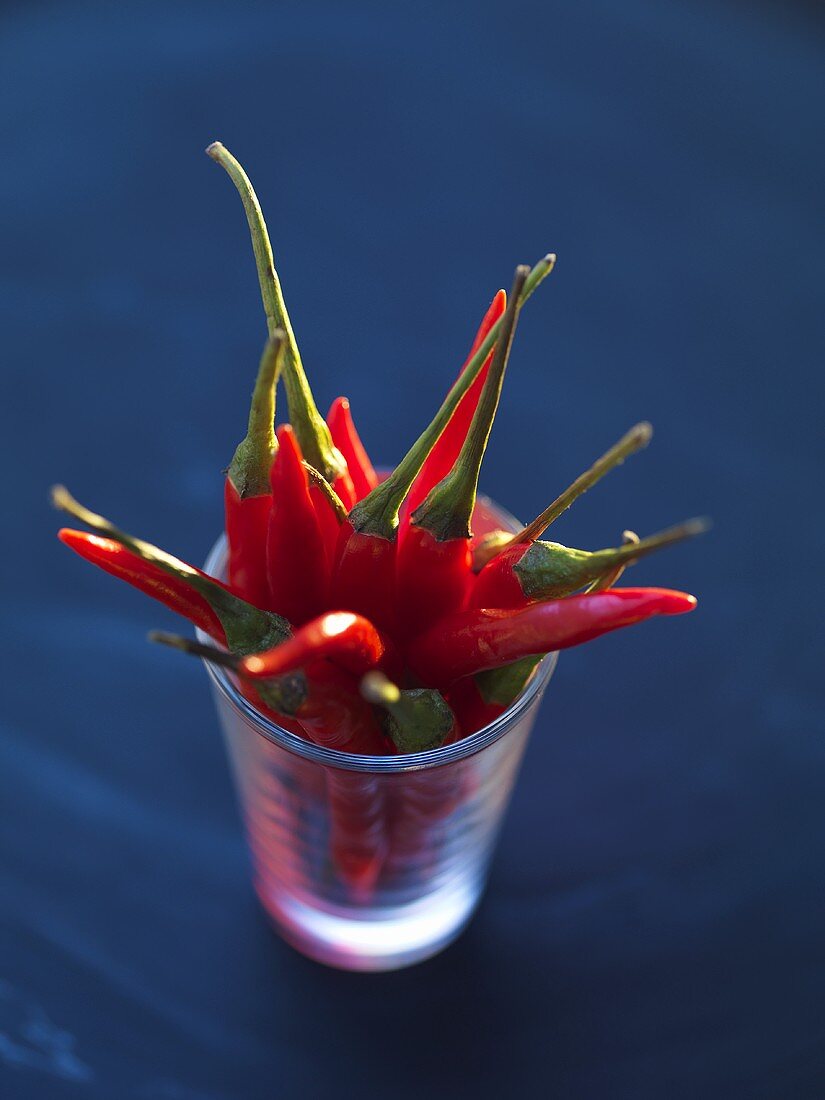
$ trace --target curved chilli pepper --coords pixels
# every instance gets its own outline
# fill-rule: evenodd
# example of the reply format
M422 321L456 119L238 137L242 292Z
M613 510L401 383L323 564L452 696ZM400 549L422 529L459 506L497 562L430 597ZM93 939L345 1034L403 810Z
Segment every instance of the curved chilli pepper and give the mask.
M344 397L338 397L333 403L327 416L327 422L333 442L345 459L354 492L353 499L348 501L341 497L349 509L358 501L362 499L378 485L378 478L353 422L349 400Z
M291 639L268 651L246 657L241 663L241 671L253 680L281 675L302 667L310 661L322 658L330 660L352 675L361 677L371 669L379 669L391 676L401 676L400 658L392 641L365 618L353 612L326 612L296 630Z
M671 615L691 611L696 605L696 598L683 592L657 588L624 588L530 605L519 610L473 609L445 618L410 644L409 663L424 683L440 686L480 671L513 662L527 656L538 655L581 644L610 631L640 622L660 614Z
M58 538L77 554L106 572L125 581L187 619L218 642L225 642L225 633L219 619L206 600L191 588L189 584L165 572L157 566L143 560L114 540L85 532L64 528L58 531Z
M281 329L285 335L285 349L283 373L291 422L294 426L304 456L332 484L347 471L344 459L333 445L328 428L317 408L305 373L275 267L271 244L261 208L251 183L242 166L220 142L213 142L205 152L226 171L241 197L250 232L266 319L270 335Z
M646 538L614 548L591 552L569 548L556 543L542 541L506 547L480 571L473 588L471 602L474 607L517 608L537 601L568 596L620 568L658 550L697 535L707 529L706 520L694 519Z
M364 755L386 755L389 751L386 741L368 705L359 696L353 679L342 669L325 660L315 660L305 664L302 668L281 676L248 681L264 702L274 711L298 719L314 743L327 748ZM241 671L240 663L236 661L236 670Z
M247 434L236 449L226 477L224 495L226 532L228 544L228 574L230 585L237 594L257 606L268 607L268 592L266 558L266 534L271 502L269 472L276 443L274 432L275 388L283 357L284 334L277 331L267 343L261 359L251 402Z
M272 499L266 538L266 551L270 607L294 624L299 625L319 614L326 605L329 585L329 564L317 516L310 494L309 483L295 436L289 425L278 428L278 449L270 471Z
M492 327L450 391L432 421L389 476L352 509L339 534L331 596L335 603L364 615L392 634L395 626L395 561L399 508L432 448L480 371L498 336L501 325L500 319ZM553 267L555 256L546 256L532 269L524 285L520 300L522 305Z
M523 691L542 657L530 656L512 664L486 670L458 681L449 689L448 696L451 704L457 712L464 727L470 732L474 732L493 721L513 703ZM612 587L625 571L626 564L621 562L588 587L585 592L603 591ZM624 545L640 543L639 536L627 529L623 534ZM507 536L504 531L493 534Z
M408 636L416 635L441 617L462 608L466 602L471 576L470 525L475 503L481 465L497 409L518 316L520 295L530 269L520 266L516 272L509 305L504 316L495 350L469 430L452 469L431 491L411 516L406 536L399 544L397 558L399 621Z
M243 600L217 581L179 559L145 541L122 531L102 516L86 508L74 499L65 487L55 485L50 492L54 506L72 515L100 534L124 546L138 557L183 582L204 599L216 614L224 631L228 647L233 653L242 655L271 648L291 635L288 622L273 612L262 610Z
M475 412L492 358L492 349L477 377L461 402L425 461L399 511L403 538L406 534L407 521L414 510L420 505L432 488L450 472L458 456ZM504 314L507 301L506 293L502 288L494 297L483 318L472 344L468 358L463 367L463 371L484 341L493 326Z

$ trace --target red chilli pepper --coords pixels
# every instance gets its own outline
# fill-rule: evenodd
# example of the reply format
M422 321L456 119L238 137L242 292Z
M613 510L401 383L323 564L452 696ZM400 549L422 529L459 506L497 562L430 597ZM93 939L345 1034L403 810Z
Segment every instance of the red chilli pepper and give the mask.
M255 681L254 686L264 700L281 712L289 706L285 697L291 694L296 678L303 681L306 691L303 701L292 710L313 743L345 752L372 755L387 755L389 749L368 704L353 691L353 681L348 674L327 661L316 661L307 665L301 672L270 681ZM383 785L374 775L329 768L325 768L330 825L330 853L341 878L360 899L368 895L382 870L388 846Z
M142 559L114 540L85 532L64 528L58 532L58 538L80 556L108 573L125 581L184 617L220 643L225 643L225 633L219 619L206 600L191 588L189 584L172 576L156 565Z
M456 806L463 786L462 770L449 767L434 767L394 775L390 788L390 843L387 868L391 872L412 872L430 857L432 829L436 822L448 816ZM361 694L384 712L383 721L385 730L401 753L416 753L430 750L461 739L462 730L451 707L437 690L425 688L402 690L379 672L370 672L361 681Z
M336 484L335 487L348 509L371 492L378 485L378 478L353 422L349 400L344 397L339 397L333 403L326 418L333 442L345 459L353 488L353 499L347 501Z
M186 585L212 608L219 620L229 648L234 654L244 654L270 649L290 636L290 628L287 621L273 612L260 609L242 599L221 583L170 554L147 542L121 530L104 517L84 507L62 486L53 486L51 493L53 505L89 526L99 534L120 544L139 558Z
M500 319L492 327L450 391L432 421L391 474L351 511L339 534L332 588L333 602L364 615L392 634L396 628L395 585L395 564L399 509L428 455L481 370L497 339L501 323ZM532 269L525 283L520 300L523 304L553 267L555 256L546 256Z
M279 445L270 473L272 500L266 539L266 551L270 607L297 626L319 614L327 604L329 581L329 563L315 509L311 497L308 479L296 438L290 425L279 427L277 435Z
M428 494L452 469L466 436L480 397L493 354L492 349L477 377L463 399L424 463L401 508L402 538L406 532L406 521ZM478 329L467 360L459 373L459 377L474 356L492 328L504 314L507 301L506 293L502 288L494 297Z
M354 691L352 678L328 662L316 660L296 673L265 680L253 681L246 676L239 658L223 651L173 635L154 633L150 639L227 667L239 674L244 692L267 711L299 721L308 738L316 744L341 751L385 756L389 750L368 704ZM360 894L370 889L380 873L387 847L383 789L374 776L328 768L326 772L330 826L330 850L342 880Z
M353 681L348 674L327 661L314 660L295 673L269 680L248 680L265 702L279 712L291 713L300 723L315 744L345 752L372 755L386 755L389 749L368 704L353 691ZM383 786L375 776L331 768L325 768L330 826L330 853L340 877L359 898L367 897L381 872L388 847Z
M640 622L659 614L678 614L694 610L696 598L683 592L654 588L624 588L535 604L519 610L477 609L461 612L447 618L413 641L409 653L410 665L424 683L440 686L483 670L516 661L526 656L542 654L584 643L610 631Z
M469 430L452 469L431 491L411 516L406 536L399 543L397 568L401 626L408 637L424 630L439 618L461 609L465 605L471 578L471 520L475 505L479 473L496 412L518 317L520 295L530 269L521 266L516 272L509 305L503 318L495 350Z
M569 596L573 593L654 551L675 544L706 530L706 521L694 519L643 539L617 547L594 552L583 551L544 541L509 546L500 552L482 569L475 582L471 602L475 607L519 608L532 602Z
M251 403L247 435L236 449L226 477L224 494L226 531L228 543L228 574L231 587L241 597L259 607L268 607L268 592L266 558L266 534L271 502L269 472L276 440L274 433L275 387L283 356L283 333L275 333L268 342L261 359Z
M328 494L318 481L310 481L310 496L321 533L329 568L332 570L335 560L338 541L343 521L341 517L337 514Z
M401 675L400 659L392 641L365 618L354 613L337 611L325 613L295 631L291 638L273 649L246 657L241 664L242 672L254 680L281 675L303 667L310 661L322 658L330 660L357 678L374 669L379 669L393 678Z
M540 660L541 656L530 656L511 664L498 667L465 677L455 682L446 692L447 700L456 713L466 735L476 732L497 719L519 697Z

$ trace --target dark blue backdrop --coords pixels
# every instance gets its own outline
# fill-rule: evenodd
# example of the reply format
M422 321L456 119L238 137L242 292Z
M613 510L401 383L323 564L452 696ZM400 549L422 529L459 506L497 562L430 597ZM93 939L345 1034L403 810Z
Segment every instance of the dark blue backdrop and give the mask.
M5 596L0 787L0 1092L4 1097L190 1100L279 1097L484 1095L568 1098L823 1097L824 746L821 650L822 371L814 355L822 331L823 27L814 5L651 0L514 5L415 3L5 4L0 19L0 98ZM111 516L191 559L202 560L220 522L220 473L240 432L264 329L245 225L232 185L201 150L219 137L247 164L265 204L296 329L321 403L347 391L374 456L391 463L428 417L462 357L482 307L517 264L556 249L559 267L525 315L482 487L528 517L637 418L655 422L655 443L564 517L556 536L583 546L609 543L628 524L643 532L698 512L716 517L712 535L640 566L633 579L696 590L701 609L689 619L656 623L562 656L503 834L488 895L470 931L442 957L407 972L371 977L329 972L297 956L269 934L253 899L233 796L201 669L144 643L145 631L172 618L60 550L45 492L57 478Z

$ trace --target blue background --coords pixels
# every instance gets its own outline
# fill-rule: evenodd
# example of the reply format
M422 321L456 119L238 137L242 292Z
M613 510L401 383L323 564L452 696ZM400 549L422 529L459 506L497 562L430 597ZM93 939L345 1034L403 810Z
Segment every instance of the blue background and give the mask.
M0 747L0 1092L4 1097L229 1100L236 1097L482 1095L570 1098L817 1097L825 1096L822 589L822 407L823 21L815 5L656 0L514 5L419 3L6 4L0 16L0 219L4 482L3 712ZM252 896L239 822L202 670L144 642L145 631L173 618L60 549L45 494L56 479L116 520L192 560L202 560L220 525L221 472L240 434L264 328L245 223L232 185L201 150L218 137L246 163L266 209L291 313L321 407L345 391L375 459L394 462L435 408L493 291L549 248L559 252L558 268L524 315L482 488L528 518L638 418L654 421L654 444L575 507L554 529L561 540L594 547L698 513L715 517L713 533L636 568L633 581L686 587L701 598L693 617L650 625L562 655L503 833L486 899L469 932L441 957L406 972L368 977L327 971L294 954L269 932Z

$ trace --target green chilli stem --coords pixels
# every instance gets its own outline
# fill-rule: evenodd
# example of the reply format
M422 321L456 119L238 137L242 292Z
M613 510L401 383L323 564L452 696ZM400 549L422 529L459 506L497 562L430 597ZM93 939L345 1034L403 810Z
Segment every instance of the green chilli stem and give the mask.
M179 635L162 631L150 631L147 636L148 640L154 643L167 646L194 656L198 656L213 663L237 672L239 665L239 660L231 654L216 647L198 642Z
M475 505L481 466L496 414L520 310L519 301L531 269L520 265L516 270L507 308L501 320L501 328L494 355L475 411L468 432L452 470L435 486L412 516L413 523L431 532L438 541L471 537L471 519Z
M213 142L206 150L207 154L225 169L240 194L249 226L265 314L270 335L274 335L277 330L283 330L286 342L283 373L290 418L304 457L332 483L345 469L344 460L333 444L329 430L315 403L303 366L276 269L270 239L260 204L251 183L242 166L220 142Z
M431 688L417 688L401 690L379 671L370 671L361 679L360 690L363 698L386 712L383 725L387 734L401 753L414 753L440 747L454 727L455 717L451 709L439 691Z
M347 518L347 510L342 500L322 474L307 462L303 460L302 464L311 485L317 487L326 498L335 513L340 524Z
M586 593L592 593L607 590L614 586L621 577L630 562L620 562L585 589ZM638 534L628 529L623 532L622 545L638 545L640 541Z
M273 454L277 445L274 428L277 380L283 362L285 335L282 330L275 330L265 346L260 362L250 406L247 435L237 446L227 474L241 499L270 494L269 474Z
M64 486L53 486L50 499L55 507L73 516L100 534L121 544L141 559L186 582L205 599L218 617L225 632L230 650L241 655L274 647L292 635L287 621L274 613L257 608L236 596L217 582L176 557L143 540L124 532L104 517L81 505Z
M587 470L583 473L532 522L511 538L500 550L510 545L533 541L582 495L610 471L620 464L630 455L647 446L652 436L652 426L647 422L640 422L631 429Z
M374 489L350 512L350 521L357 530L393 540L398 524L398 514L401 504L427 457L464 396L481 370L502 329L503 316L493 326L448 393L434 418L387 479ZM556 258L554 254L548 254L533 267L524 284L518 304L520 309L544 279L553 269Z

